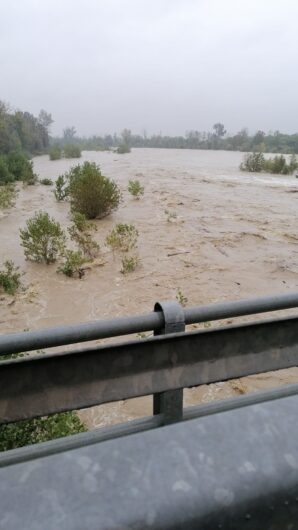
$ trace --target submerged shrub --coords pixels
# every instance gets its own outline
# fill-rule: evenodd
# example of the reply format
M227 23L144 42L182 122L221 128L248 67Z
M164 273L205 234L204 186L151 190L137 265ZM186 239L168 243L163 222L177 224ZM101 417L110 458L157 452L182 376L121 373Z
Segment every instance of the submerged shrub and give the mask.
M53 181L51 179L47 178L42 178L44 179L40 179L39 182L41 184L47 186L51 186L53 185Z
M177 292L176 299L181 306L185 307L188 301L188 299L184 294L180 288L179 288Z
M9 170L8 164L6 156L0 156L0 185L6 185L4 184L12 183L15 179L13 175Z
M102 175L99 167L94 163L86 162L81 166L73 167L67 175L69 182L69 189L72 209L84 215L89 219L100 218L105 217L118 207L121 197L121 193L115 182Z
M33 168L33 162L28 159L26 155L20 152L12 152L7 156L7 160L8 166L10 172L13 176L14 180L21 181L28 184L36 183L37 177L34 173Z
M20 229L21 244L24 248L24 252L27 259L48 264L56 261L57 257L63 253L65 246L65 234L59 223L49 216L49 214L45 212L38 212L26 222L27 227L24 229Z
M79 231L82 232L92 231L96 231L97 229L96 225L88 220L85 215L79 212L73 211L71 214L71 219L75 228Z
M121 272L122 274L126 274L134 271L139 263L139 259L138 256L124 256L121 261L122 265Z
M60 146L58 145L54 145L50 148L49 152L49 156L50 160L57 160L61 159L62 155L62 150Z
M17 191L15 185L13 184L6 184L8 185L0 186L0 209L5 209L11 207L15 204L15 200L17 195Z
M125 143L123 143L119 145L116 151L119 154L123 154L130 153L131 151L131 149L129 145Z
M129 180L128 190L135 198L139 199L140 197L140 196L144 195L144 188L141 184L139 180Z
M110 232L106 238L106 243L114 250L118 250L123 252L127 252L132 249L136 247L139 233L135 226L131 224L117 224L114 229Z
M245 155L244 159L240 166L240 169L244 171L255 172L260 172L263 170L264 166L265 160L264 156L262 152L253 152L255 153L250 153Z
M86 219L84 215L78 212L73 212L72 215L73 225L68 229L71 239L76 242L80 250L83 254L85 259L91 260L97 256L100 249L99 245L92 237L90 232L95 231L97 229L95 225Z
M13 295L20 288L21 284L21 274L19 271L19 267L16 267L13 261L7 260L4 264L4 269L0 270L0 287L8 294Z
M292 155L289 164L284 155L277 155L272 158L266 159L262 153L252 153L246 155L240 167L241 170L253 172L258 172L265 171L269 173L276 174L281 174L285 175L293 173L298 167L296 156Z
M264 166L264 170L271 173L276 174L281 174L285 175L293 173L298 167L297 160L293 154L288 165L286 158L282 155L278 155L265 161Z
M66 250L64 257L64 261L61 266L57 270L57 272L61 272L67 276L72 277L76 276L80 278L84 275L84 271L82 266L86 261L86 259L82 252L78 251Z
M80 158L81 156L81 150L79 146L77 145L72 144L68 144L64 146L64 154L65 158Z
M65 175L60 175L56 180L54 193L55 197L58 202L63 201L67 199L69 195L69 184L68 180Z

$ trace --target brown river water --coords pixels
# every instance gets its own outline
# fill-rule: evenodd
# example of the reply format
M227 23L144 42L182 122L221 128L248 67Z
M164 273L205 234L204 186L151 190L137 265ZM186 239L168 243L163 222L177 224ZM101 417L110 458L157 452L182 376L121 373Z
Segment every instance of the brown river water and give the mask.
M57 266L37 264L25 260L19 238L19 230L38 209L46 211L66 227L70 224L68 203L57 203L50 187L40 185L24 188L20 185L16 206L0 214L1 262L11 258L24 272L23 282L27 289L14 297L0 294L0 333L7 333L106 318L150 312L157 300L175 299L179 288L187 300L187 306L294 291L298 288L298 243L297 218L298 180L293 176L274 176L243 173L238 170L243 154L235 152L147 149L134 149L129 155L123 155L107 152L84 152L79 164L88 159L99 164L103 174L114 179L123 191L123 201L118 211L105 219L96 221L98 229L94 236L101 246L100 258L94 262L81 280L69 278L56 272ZM185 391L185 404L189 405L244 393L266 387L298 381L298 369L294 368L191 389ZM133 223L139 231L138 249L140 264L132 274L120 274L120 259L105 246L105 237L114 225L119 222ZM92 428L151 414L153 401L148 397L104 405L80 412L81 418ZM40 178L49 177L54 180L78 162L73 160L50 161L46 155L34 158L34 167ZM139 200L133 199L127 191L128 179L138 179L145 188L145 195Z

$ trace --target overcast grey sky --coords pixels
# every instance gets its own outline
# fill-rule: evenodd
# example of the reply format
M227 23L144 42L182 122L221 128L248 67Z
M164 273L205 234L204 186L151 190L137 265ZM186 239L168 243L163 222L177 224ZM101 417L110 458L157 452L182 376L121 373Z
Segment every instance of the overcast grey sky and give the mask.
M222 121L228 130L234 132L246 125L252 132L257 128L298 132L298 0L0 0L0 98L15 107L37 114L42 107L51 113L55 121L52 127L52 133L61 133L64 127L74 125L82 135L120 131L126 126L136 132L183 134L188 129L209 130L216 121Z

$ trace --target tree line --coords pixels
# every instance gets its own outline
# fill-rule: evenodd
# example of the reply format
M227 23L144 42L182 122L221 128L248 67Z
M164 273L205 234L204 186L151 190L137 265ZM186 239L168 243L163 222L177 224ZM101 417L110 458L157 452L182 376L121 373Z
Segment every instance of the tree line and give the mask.
M206 132L201 132L197 130L186 131L185 135L173 136L158 134L148 136L145 131L143 134L134 134L128 129L124 129L121 134L116 133L103 135L95 135L88 137L82 137L78 136L74 127L69 127L65 129L62 137L51 138L51 143L62 147L66 144L70 143L78 145L83 150L95 150L116 149L120 146L126 145L130 147L189 149L222 150L249 152L257 151L266 152L287 154L298 153L298 133L294 134L286 134L279 131L270 131L267 133L259 129L256 133L250 135L247 128L243 128L236 134L228 134L223 124L219 122L213 125L212 131Z
M160 134L147 135L146 131L142 134L133 134L130 129L125 129L120 133L97 135L86 137L79 136L74 126L64 128L62 137L51 137L49 133L50 126L53 122L51 114L42 109L37 117L28 112L18 110L12 111L8 105L0 100L0 155L6 155L12 152L23 152L30 156L45 153L55 146L66 152L68 148L76 146L83 150L95 150L116 149L121 153L129 152L131 147L190 149L223 150L250 152L266 152L286 154L298 153L298 133L292 134L286 134L277 130L266 133L260 130L253 134L249 134L248 128L243 128L235 134L228 134L223 123L219 122L215 123L210 131L189 130L184 135L174 136Z
M11 110L9 106L0 100L0 154L6 155L12 152L23 152L30 156L43 153L49 148L49 128L53 121L51 115L42 109L37 117L28 112L19 110Z

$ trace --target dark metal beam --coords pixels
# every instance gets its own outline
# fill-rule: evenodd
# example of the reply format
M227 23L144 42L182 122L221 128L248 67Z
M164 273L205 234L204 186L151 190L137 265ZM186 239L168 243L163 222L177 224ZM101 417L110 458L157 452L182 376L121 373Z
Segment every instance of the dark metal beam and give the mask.
M280 320L249 324L211 330L154 337L149 339L73 352L69 352L0 363L0 418L2 422L9 422L67 410L78 409L102 403L114 401L234 378L298 365L298 317Z
M94 430L23 447L8 451L0 452L0 468L22 462L27 462L39 458L68 451L125 436L154 429L164 425L164 417L160 414L106 427L102 427ZM298 395L298 384L293 384L280 387L216 401L187 407L183 411L183 420L185 421L251 406L252 405L265 403L269 401L277 400L287 397Z

